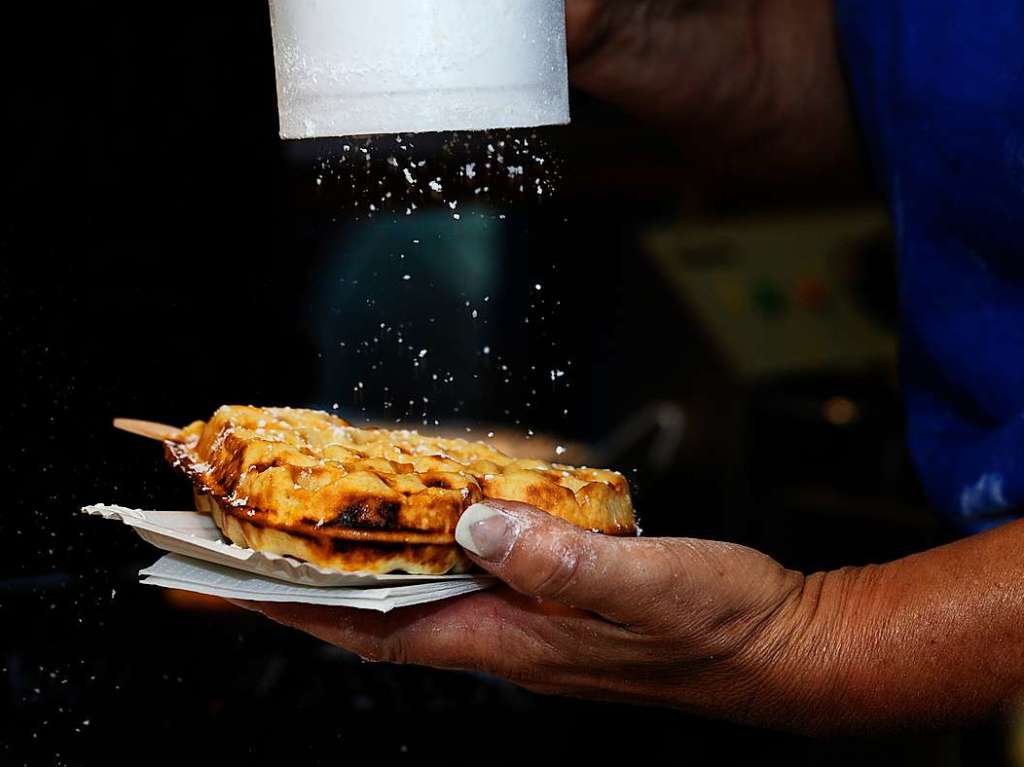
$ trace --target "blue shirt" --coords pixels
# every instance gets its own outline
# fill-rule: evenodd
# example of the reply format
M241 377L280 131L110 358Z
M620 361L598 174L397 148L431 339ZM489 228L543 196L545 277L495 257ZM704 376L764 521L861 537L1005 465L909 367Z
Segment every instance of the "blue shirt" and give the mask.
M920 475L933 502L964 529L974 532L1012 519L1024 512L1024 0L836 0L841 47L860 121L878 180L889 199L900 250L903 378L907 403L909 440Z

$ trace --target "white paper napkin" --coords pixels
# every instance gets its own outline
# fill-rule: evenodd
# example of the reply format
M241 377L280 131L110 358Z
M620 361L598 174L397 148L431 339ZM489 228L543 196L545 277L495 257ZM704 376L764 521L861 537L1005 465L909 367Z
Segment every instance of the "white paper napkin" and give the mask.
M167 554L150 567L139 572L143 584L185 590L218 597L256 601L299 603L367 609L387 612L393 609L437 601L479 591L492 584L482 579L367 588L321 587L291 584L223 566L197 560L177 554Z

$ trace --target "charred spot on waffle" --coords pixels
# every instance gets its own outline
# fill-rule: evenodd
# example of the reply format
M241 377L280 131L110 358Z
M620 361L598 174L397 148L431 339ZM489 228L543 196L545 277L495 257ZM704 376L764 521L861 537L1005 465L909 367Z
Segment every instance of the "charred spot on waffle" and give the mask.
M425 477L422 479L424 486L432 488L452 489L451 482L443 477Z
M447 562L450 558L450 547L445 546L427 545L412 546L404 544L374 543L370 544L339 540L331 540L330 545L330 551L335 555L345 556L351 563L361 562L371 566L377 560L387 560L397 557L411 558L421 564L442 563Z
M323 527L344 527L362 529L381 530L395 527L401 506L400 502L374 498L365 498L357 501L347 503L337 509L337 518L324 522Z

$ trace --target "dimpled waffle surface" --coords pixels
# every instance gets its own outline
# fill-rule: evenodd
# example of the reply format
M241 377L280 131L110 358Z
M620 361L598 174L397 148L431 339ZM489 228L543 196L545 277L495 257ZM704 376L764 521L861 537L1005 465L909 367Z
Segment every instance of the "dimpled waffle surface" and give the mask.
M484 443L424 436L416 432L356 428L334 415L310 410L224 406L207 422L196 422L182 430L179 440L166 443L168 459L192 479L198 494L214 500L225 515L255 528L267 528L309 538L404 544L454 544L454 528L463 510L486 497L525 502L586 529L613 535L633 535L637 531L627 481L620 473L512 458Z

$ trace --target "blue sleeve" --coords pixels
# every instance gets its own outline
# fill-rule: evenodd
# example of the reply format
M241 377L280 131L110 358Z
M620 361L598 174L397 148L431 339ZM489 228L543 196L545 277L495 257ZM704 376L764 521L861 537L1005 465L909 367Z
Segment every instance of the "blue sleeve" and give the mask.
M900 249L902 332L902 375L907 402L909 441L921 479L935 505L966 531L980 530L1011 520L1024 512L1024 1L1004 0L836 0L840 43L859 119L878 181L889 201Z

